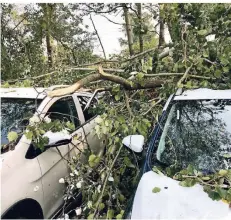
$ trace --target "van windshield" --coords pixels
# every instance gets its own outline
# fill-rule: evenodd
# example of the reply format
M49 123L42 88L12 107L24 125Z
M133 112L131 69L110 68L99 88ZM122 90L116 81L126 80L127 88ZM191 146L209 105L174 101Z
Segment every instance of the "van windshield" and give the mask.
M196 167L198 170L211 173L215 172L221 169L231 169L231 100L187 100L183 101L176 101L171 108L165 123L162 128L163 129L158 146L156 156L159 161L167 165L171 165L177 162L182 168L186 168L190 164Z
M36 107L40 104L42 100L29 99L19 98L1 98L1 148L9 142L7 138L7 135L9 131L14 131L18 133L22 132L23 130L27 125L30 117L35 113L36 109Z

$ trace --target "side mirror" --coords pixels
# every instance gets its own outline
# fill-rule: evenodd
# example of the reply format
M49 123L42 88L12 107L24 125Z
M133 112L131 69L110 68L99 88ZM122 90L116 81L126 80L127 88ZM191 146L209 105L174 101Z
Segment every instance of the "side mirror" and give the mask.
M123 144L135 152L142 152L144 143L144 136L140 135L130 135L126 137L125 137L122 142Z
M54 132L49 131L44 134L44 137L48 137L49 141L47 146L48 148L51 147L55 147L68 144L71 143L72 139L72 136L64 131L58 132L52 133Z

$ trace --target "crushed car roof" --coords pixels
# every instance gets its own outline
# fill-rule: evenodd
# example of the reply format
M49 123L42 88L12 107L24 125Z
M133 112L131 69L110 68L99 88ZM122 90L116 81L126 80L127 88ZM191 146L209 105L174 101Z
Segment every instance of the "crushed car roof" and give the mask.
M231 89L227 90L215 90L204 88L199 88L201 89L187 90L182 92L184 93L178 94L176 93L174 100L190 100L215 99L231 99Z
M53 90L49 88L40 88L42 87L35 88L31 87L29 88L0 88L0 97L3 98L18 98L39 99L43 99L47 96L47 92ZM92 95L92 93L88 92L83 92L81 91L75 94L84 95L82 94L88 95Z

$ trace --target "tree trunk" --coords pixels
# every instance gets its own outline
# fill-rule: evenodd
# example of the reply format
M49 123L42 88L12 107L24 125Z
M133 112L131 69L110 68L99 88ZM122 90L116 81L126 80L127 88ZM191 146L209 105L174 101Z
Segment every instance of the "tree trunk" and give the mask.
M160 9L159 16L159 44L158 46L159 48L165 44L164 33L165 35L164 28L164 21L163 17L164 9L164 4L159 4L159 9L160 7L159 11Z
M48 64L49 68L51 68L53 63L52 54L51 38L50 33L50 29L49 31L50 25L51 13L52 9L52 5L47 3L45 5L45 15L46 27L45 31L46 39L47 55L48 59Z
M128 9L125 3L123 3L123 8L125 20L126 30L128 42L130 56L132 56L134 54L133 47L133 38L131 24L129 16Z
M143 40L142 25L142 7L141 3L136 3L138 13L139 27L139 39L140 53L143 52L144 48L143 47Z

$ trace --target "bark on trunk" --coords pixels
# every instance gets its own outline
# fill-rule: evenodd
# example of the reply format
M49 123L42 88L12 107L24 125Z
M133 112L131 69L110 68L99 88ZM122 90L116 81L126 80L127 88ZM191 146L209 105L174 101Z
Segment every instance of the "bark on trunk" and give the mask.
M142 26L142 8L141 3L138 3L136 4L138 13L139 27L139 31L140 29L139 34L139 39L140 53L143 52L144 48L143 47L143 41Z
M164 10L164 5L162 4L160 4L159 20L159 28L160 26L159 31L159 44L158 46L159 48L165 44L164 33L165 35L164 28L164 20L162 14L163 16Z
M123 7L124 14L125 20L126 30L128 42L130 56L132 56L134 54L133 47L133 40L132 31L131 24L129 16L128 9L125 3L124 2Z
M47 49L48 63L49 68L51 68L53 63L52 54L51 38L49 29L50 27L50 20L52 8L52 5L47 3L46 2L45 9L45 13L46 27L46 31L45 29L46 35L46 45Z

